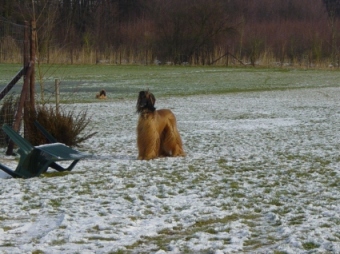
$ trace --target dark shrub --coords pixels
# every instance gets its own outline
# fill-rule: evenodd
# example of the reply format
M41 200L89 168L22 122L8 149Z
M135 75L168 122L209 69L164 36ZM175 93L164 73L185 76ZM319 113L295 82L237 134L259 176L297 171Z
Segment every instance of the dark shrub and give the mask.
M67 112L61 108L57 111L56 109L51 106L42 105L44 106L39 106L34 110L29 110L28 114L26 114L25 122L26 132L28 135L27 139L34 145L38 145L42 144L47 143L46 139L34 125L34 121L37 120L58 142L63 143L69 146L78 146L82 142L90 138L96 134L96 132L82 134L87 126L88 127L90 120L87 116L87 111L83 111L79 113L72 111Z

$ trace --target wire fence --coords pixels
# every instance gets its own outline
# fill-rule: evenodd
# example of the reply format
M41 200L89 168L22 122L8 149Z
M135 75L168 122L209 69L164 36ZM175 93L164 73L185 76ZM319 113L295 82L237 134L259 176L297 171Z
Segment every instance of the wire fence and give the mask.
M16 114L19 100L23 85L23 79L21 78L24 73L23 66L18 65L18 69L14 68L8 68L8 63L23 63L24 61L25 26L11 22L3 17L0 17L0 67L1 71L0 82L0 127L5 123L13 126L14 118ZM8 139L2 130L0 132L0 147L6 147L8 144ZM2 64L6 62L6 65Z
M23 51L24 37L25 25L16 24L0 16L0 62L13 63L23 62Z

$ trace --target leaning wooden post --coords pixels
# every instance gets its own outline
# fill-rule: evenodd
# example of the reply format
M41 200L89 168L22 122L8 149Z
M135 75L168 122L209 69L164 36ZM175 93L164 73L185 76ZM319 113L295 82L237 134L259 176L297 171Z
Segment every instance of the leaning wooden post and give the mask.
M30 74L29 71L30 67L29 56L29 33L28 31L29 27L28 22L25 22L24 37L24 50L23 69L24 81L20 98L18 106L16 113L14 117L14 120L12 128L16 131L18 132L20 127L20 123L22 119L22 111L24 107L25 101L27 97L27 89L29 81L28 80ZM14 142L10 140L6 151L6 155L11 155L13 154Z
M29 25L27 21L25 21L24 32L24 60L23 64L25 69L25 73L24 75L26 76L27 69L30 61L29 56Z
M28 89L29 89L28 85L27 77L26 80L24 78L24 83L22 89L22 90L19 101L18 109L16 113L15 118L13 125L13 129L18 132L19 130L20 124L22 117L23 110L27 96L28 96ZM10 141L6 152L6 155L12 155L13 153L13 149L14 145L13 141ZM30 63L26 71L26 75L29 77L31 74L32 68L31 70L31 65Z
M31 27L27 21L25 21L25 31L24 52L24 60L26 68L25 70L24 81L24 86L21 93L25 93L24 98L22 98L24 101L23 108L24 112L23 113L24 122L25 124L26 123L29 115L29 108L28 110L29 104L29 88L28 90L31 76L30 78L30 76L31 70L29 74L28 72L28 68L32 68L32 66L28 67L28 65L31 59L30 54L30 45L31 43L29 30L31 30ZM20 129L20 125L21 117L18 117L14 125L14 130L18 131ZM29 133L28 127L24 124L24 137L28 137ZM22 112L22 109L20 109L20 113L18 114L16 115L21 116Z
M32 63L32 73L30 77L30 105L31 109L35 109L35 68L36 50L36 40L37 36L36 31L36 21L34 20L32 21L31 22L31 32L30 55L30 59Z
M59 108L60 94L60 88L59 90L60 85L60 81L59 79L55 79L55 88L56 104L56 112L58 116L59 112Z

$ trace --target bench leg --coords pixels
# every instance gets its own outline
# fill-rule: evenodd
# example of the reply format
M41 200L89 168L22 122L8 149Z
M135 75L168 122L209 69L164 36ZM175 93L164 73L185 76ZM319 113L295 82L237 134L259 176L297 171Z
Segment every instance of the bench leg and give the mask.
M78 162L80 160L76 160L74 161L66 168L63 167L56 163L55 162L50 165L50 167L60 172L67 171L71 171Z
M2 170L13 177L14 178L22 178L22 176L18 174L14 171L7 167L1 164L0 165L0 169Z

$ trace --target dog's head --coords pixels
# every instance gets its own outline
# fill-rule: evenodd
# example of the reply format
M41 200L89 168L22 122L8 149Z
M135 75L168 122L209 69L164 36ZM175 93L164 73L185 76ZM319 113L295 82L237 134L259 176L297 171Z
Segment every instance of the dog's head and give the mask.
M147 91L140 91L139 94L136 107L137 113L139 113L147 111L154 112L156 108L154 106L156 100L154 96L151 92Z

